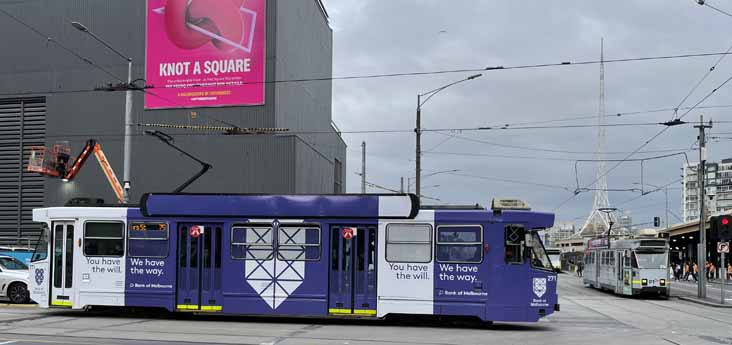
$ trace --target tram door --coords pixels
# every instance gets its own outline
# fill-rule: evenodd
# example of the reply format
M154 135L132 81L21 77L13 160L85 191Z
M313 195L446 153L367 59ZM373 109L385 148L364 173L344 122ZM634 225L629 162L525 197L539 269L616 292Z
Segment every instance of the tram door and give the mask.
M53 222L53 239L52 254L53 260L52 264L51 293L51 306L71 307L73 294L73 273L74 269L73 265L74 249L74 226L73 222Z
M334 314L348 315L375 316L376 312L376 226L332 226L330 234L330 245L331 249L330 262L329 313Z
M180 310L213 312L222 310L221 273L222 224L187 224L180 223L178 227L177 263L178 267L177 284L177 309Z
M632 252L628 250L625 250L623 256L623 294L632 295L632 279L633 279L632 275L631 258Z

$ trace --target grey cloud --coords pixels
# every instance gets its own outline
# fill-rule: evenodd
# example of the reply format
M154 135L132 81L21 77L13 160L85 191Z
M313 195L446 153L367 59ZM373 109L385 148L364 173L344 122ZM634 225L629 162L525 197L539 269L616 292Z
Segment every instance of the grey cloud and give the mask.
M632 57L726 50L732 42L726 35L732 20L692 1L482 1L334 0L327 2L335 32L334 74L338 76L541 63L598 59L600 37L606 37L606 58ZM599 65L486 72L482 78L444 91L424 106L424 128L469 127L546 120L578 114L594 114L598 110ZM341 129L413 129L416 94L464 77L469 74L443 75L334 82L334 117ZM607 115L619 112L674 107L716 60L716 57L692 59L606 64ZM360 179L352 173L360 169L360 142L366 140L368 147L368 180L397 189L400 176L414 176L414 134L396 134L348 134L348 191L360 191ZM437 171L457 168L468 174L575 187L574 163L567 162L424 155L424 170ZM495 196L518 196L526 199L537 209L551 211L571 194L561 190L444 175L428 178L423 184L442 186L424 192L450 203L487 203ZM593 151L596 146L596 128L519 131L491 131L458 135L514 145L578 151ZM591 154L558 154L501 148L454 139L442 144L437 151L572 158L594 158ZM620 127L607 129L607 151L632 151L662 128L658 127ZM682 157L646 162L644 181L663 185L679 177ZM663 193L655 193L624 205L639 223L664 213ZM690 126L671 129L643 150L690 147L697 135ZM627 163L608 175L609 188L626 188L641 180L639 164ZM583 192L559 211L558 219L571 220L589 214L593 195ZM723 62L685 105L691 105L732 74L732 58ZM607 118L609 122L662 122L672 118L669 112ZM727 109L694 111L684 120L696 120L701 112L719 121L728 118ZM725 104L732 93L732 86L719 91L704 104ZM580 182L587 185L595 177L593 164L581 165ZM711 152L714 159L732 156L723 143L712 143ZM444 135L424 134L425 149L444 141ZM681 191L671 191L671 210L680 215ZM611 204L634 198L638 193L612 192ZM715 131L729 131L729 124L715 124ZM595 119L569 123L595 123ZM619 159L625 155L607 155Z

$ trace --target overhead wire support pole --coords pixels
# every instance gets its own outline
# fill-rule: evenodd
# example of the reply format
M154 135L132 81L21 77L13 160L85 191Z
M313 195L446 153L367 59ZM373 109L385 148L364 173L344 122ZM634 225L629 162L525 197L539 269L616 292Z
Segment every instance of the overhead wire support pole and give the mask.
M415 194L420 197L421 193L421 155L422 157L421 148L421 135L423 131L421 124L421 107L438 93L452 86L468 81L476 79L482 76L482 74L476 74L468 77L424 93L417 95L416 122L415 132L416 138L415 177ZM421 101L423 96L427 96L425 100Z
M362 168L361 177L362 181L361 188L361 193L364 194L366 193L366 143L364 140L362 143Z
M706 285L705 264L707 260L706 249L706 225L705 190L705 183L706 145L705 130L712 128L711 120L707 126L704 123L703 115L700 115L700 124L693 127L699 129L699 164L697 170L698 185L699 191L698 196L700 213L699 220L699 243L697 256L698 278L698 297L702 299L706 298Z
M128 72L126 90L125 107L124 130L123 161L123 203L129 203L129 195L131 188L131 155L132 119L133 97L132 76L133 62L132 58L120 52L107 42L89 30L86 26L79 22L74 21L70 24L78 30L91 36L92 38L123 59L127 61Z

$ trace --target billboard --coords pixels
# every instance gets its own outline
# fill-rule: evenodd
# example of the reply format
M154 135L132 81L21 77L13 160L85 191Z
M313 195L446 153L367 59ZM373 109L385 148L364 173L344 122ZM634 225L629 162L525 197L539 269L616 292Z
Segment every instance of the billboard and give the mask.
M147 0L147 16L146 83L153 86L145 95L145 109L261 105L265 102L265 36L266 0Z

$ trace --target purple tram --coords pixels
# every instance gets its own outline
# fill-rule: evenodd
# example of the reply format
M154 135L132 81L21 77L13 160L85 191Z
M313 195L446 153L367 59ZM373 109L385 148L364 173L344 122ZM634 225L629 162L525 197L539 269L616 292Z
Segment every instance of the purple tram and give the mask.
M385 317L390 314L457 315L477 317L484 321L533 322L558 310L557 277L537 233L553 225L554 214L533 212L520 200L494 200L490 210L479 207L421 208L415 195L272 195L144 194L139 207L53 207L33 210L33 219L44 228L31 261L31 298L42 307L83 309L92 306L155 307L172 311L252 315Z

